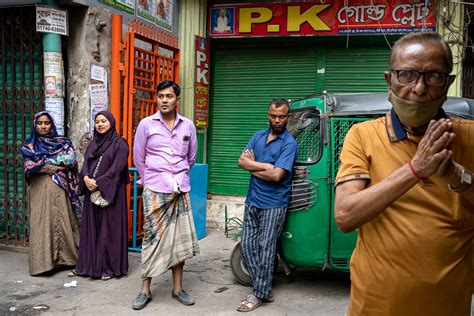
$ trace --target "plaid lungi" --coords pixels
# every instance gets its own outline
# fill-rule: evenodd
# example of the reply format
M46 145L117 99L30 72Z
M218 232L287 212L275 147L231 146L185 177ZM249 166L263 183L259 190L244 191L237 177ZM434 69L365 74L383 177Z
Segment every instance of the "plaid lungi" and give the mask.
M199 253L199 248L197 240L189 197L189 193L157 193L145 187L142 196L145 221L144 222L144 237L142 247L142 278L147 278L156 276L161 274L185 260L190 258Z

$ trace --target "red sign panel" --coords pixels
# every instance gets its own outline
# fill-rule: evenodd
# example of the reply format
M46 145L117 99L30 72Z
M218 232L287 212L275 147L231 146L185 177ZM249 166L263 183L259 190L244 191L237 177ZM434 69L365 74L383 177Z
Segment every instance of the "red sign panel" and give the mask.
M209 40L203 37L196 36L195 45L195 82L194 111L194 120L197 127L208 127L209 96L210 70L210 53Z
M369 34L402 34L414 31L436 31L435 0L428 1L428 6L424 1L406 0L326 0L300 3L283 3L232 5L215 5L210 7L208 29L209 37L216 37L291 36L324 35Z

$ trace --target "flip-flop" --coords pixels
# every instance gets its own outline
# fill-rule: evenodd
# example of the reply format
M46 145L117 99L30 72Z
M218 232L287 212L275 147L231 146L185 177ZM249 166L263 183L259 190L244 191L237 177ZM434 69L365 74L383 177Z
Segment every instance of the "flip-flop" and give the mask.
M71 270L67 275L69 277L73 277L77 276L77 273L75 269Z
M252 294L248 294L246 299L239 304L236 309L237 311L242 312L249 312L254 310L260 306L262 305L262 300L259 299Z

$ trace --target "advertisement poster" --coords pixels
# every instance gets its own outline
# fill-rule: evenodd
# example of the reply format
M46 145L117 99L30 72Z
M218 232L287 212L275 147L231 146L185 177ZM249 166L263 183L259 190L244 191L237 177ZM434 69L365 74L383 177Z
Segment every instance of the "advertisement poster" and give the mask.
M68 19L67 10L59 9L37 5L36 8L36 32L53 33L63 35L68 35Z
M63 98L45 98L45 111L47 111L52 117L56 126L58 134L60 135L64 135L64 102Z
M44 71L45 93L45 97L64 97L64 77L63 73L62 52L44 52Z
M156 2L156 22L155 20L156 25L168 31L172 31L173 15L174 9L173 4L173 0L155 0Z
M208 127L209 119L209 98L210 76L210 51L209 40L203 37L196 36L195 43L195 88L194 103L194 119L196 127Z
M414 31L436 31L435 0L431 0L430 4L426 5L424 1L402 0L330 0L315 4L314 2L220 5L211 6L209 10L209 26L208 33L210 37L250 37L332 35L363 34L403 34Z
M101 66L93 64L92 66L91 64L91 78L92 80L96 80L102 82L106 81L105 80L105 68Z
M99 2L110 6L128 13L133 14L135 13L135 0L99 0Z
M157 1L159 0L137 0L136 5L136 15L152 23L154 23L157 12Z

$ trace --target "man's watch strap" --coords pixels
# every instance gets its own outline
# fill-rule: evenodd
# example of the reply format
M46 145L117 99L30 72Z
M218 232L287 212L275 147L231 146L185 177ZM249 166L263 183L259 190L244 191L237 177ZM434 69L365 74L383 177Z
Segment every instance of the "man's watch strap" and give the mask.
M472 184L472 173L468 170L469 169L463 168L461 172L461 180L459 185L455 187L448 185L451 191L459 193L467 191L471 186Z

